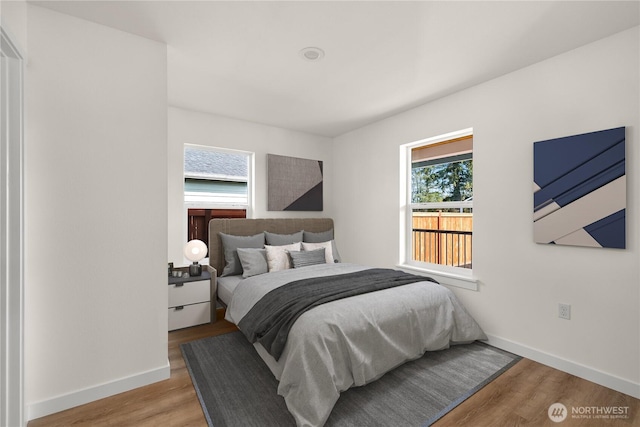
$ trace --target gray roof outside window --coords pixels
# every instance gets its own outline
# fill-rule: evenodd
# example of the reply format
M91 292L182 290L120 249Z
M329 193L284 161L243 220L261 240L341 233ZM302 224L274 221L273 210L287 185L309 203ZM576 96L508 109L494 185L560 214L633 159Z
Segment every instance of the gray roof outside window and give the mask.
M185 176L197 178L210 179L218 179L247 182L248 177L248 156L244 154L240 154L189 147L185 147L184 168L185 172Z

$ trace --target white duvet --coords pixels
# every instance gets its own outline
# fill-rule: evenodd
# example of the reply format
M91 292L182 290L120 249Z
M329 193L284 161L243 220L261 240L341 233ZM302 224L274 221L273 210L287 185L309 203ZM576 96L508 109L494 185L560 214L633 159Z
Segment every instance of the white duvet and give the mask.
M385 373L407 361L421 357L424 352L448 348L452 344L486 339L485 334L449 289L432 282L423 281L331 302L312 309L301 315L292 327L282 355L277 362L258 344L254 345L279 382L278 394L282 395L298 426L323 426L342 392L353 386L361 386L380 377ZM226 319L237 324L258 300L272 289L302 278L348 273L369 268L350 264L324 264L254 276L241 281L235 290L226 312Z

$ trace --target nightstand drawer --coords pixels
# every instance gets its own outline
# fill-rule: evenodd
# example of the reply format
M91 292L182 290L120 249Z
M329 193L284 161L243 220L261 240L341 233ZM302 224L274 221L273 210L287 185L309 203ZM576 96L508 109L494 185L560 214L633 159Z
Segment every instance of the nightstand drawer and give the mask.
M211 286L209 280L203 280L201 281L187 282L179 286L173 284L169 285L168 308L181 306L203 302L210 302L211 298Z
M181 306L173 308L169 308L168 313L168 331L201 324L208 323L211 321L211 302L205 302L196 304Z

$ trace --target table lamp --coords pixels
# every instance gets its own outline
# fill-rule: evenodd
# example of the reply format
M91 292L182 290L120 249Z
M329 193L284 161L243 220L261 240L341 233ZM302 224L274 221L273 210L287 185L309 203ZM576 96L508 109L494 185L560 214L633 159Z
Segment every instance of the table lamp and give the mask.
M195 239L190 241L185 245L184 250L184 256L189 260L193 262L189 267L189 276L200 276L202 273L202 266L198 263L207 255L207 247L205 243L200 240Z

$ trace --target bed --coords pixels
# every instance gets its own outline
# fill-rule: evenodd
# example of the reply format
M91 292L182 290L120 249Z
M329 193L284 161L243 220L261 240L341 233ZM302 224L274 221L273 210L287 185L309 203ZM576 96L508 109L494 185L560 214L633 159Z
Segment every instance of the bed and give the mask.
M209 224L210 268L217 281L216 295L226 307L225 318L237 325L242 332L250 338L256 350L279 382L277 393L282 395L298 426L323 426L341 393L351 387L365 385L405 362L421 357L425 352L445 349L452 345L487 339L485 334L449 289L430 279L391 270L331 261L339 258L335 241L306 245L309 249L305 257L327 255L326 261L278 271L258 272L248 263L247 272L229 269L230 237L238 238L236 251L246 255L249 249L241 248L242 242L270 233L272 239L298 238L303 230L302 240L321 240L333 235L333 220L326 218L316 219L214 219ZM344 283L364 283L377 274L392 276L397 283L392 286L385 284L377 290L346 297L339 296L283 321L279 311L277 324L286 323L285 331L253 333L254 321L270 309L276 310L282 305L286 314L292 304L281 302L282 298L294 297L294 287L302 291L313 285L325 292L341 291ZM269 300L277 294L280 299L277 303ZM254 240L252 250L257 250L258 244ZM227 258L223 241L227 244ZM269 247L269 255L276 249Z

